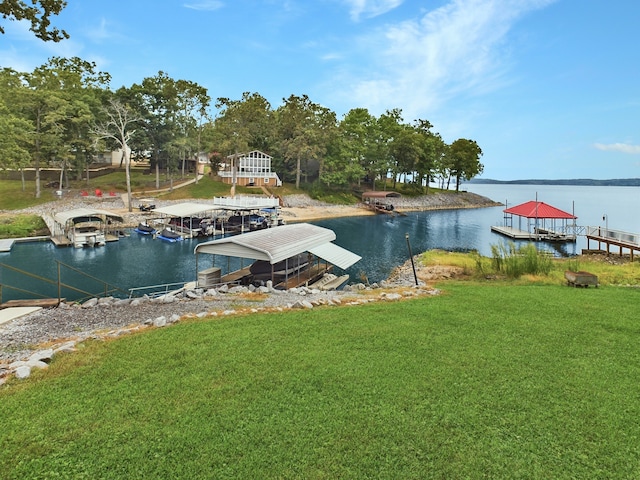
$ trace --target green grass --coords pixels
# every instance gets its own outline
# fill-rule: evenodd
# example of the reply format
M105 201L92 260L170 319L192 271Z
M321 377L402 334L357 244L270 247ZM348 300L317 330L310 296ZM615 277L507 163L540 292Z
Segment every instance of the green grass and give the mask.
M640 285L640 263L635 256L632 263L627 256L623 261L615 254L608 256L603 254L597 255L583 255L567 258L551 258L543 254L539 260L545 262L545 271L537 274L521 274L518 278L509 277L509 284L524 285L535 283L541 285L563 285L567 282L563 274L567 270L577 271L584 270L598 276L599 284L603 285L636 286ZM429 266L453 266L458 267L469 277L477 280L498 278L502 281L506 280L508 276L502 272L495 270L495 259L490 257L483 257L476 253L449 252L441 250L430 250L418 255L418 261L420 265ZM619 260L620 264L616 264Z
M313 478L637 478L640 474L640 406L637 383L640 373L640 328L637 322L640 290L629 288L574 289L555 285L502 285L451 282L443 286L443 295L402 302L188 322L112 341L84 343L81 352L57 358L49 369L24 382L12 381L0 391L0 478Z
M41 198L35 199L35 186L34 182L25 182L25 191L22 190L22 185L21 181L8 180L0 179L0 210L16 210L38 205L55 200L55 189L42 188L41 194Z
M48 228L41 216L35 215L0 215L0 238L19 238L43 235L49 235Z

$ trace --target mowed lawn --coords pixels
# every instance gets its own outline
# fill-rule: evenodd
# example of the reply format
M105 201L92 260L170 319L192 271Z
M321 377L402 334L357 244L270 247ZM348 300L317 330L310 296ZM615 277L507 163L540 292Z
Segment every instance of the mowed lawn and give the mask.
M23 382L12 381L0 390L0 478L33 478L303 478L307 479L366 478L400 479L417 478L640 478L640 289L619 287L576 289L558 285L523 286L452 282L442 285L443 295L416 300L192 321L112 341L85 343L80 352L58 357L47 371Z

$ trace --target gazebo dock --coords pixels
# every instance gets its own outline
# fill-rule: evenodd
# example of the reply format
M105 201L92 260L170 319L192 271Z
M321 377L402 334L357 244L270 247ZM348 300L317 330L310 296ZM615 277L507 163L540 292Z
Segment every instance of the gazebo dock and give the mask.
M492 226L490 230L513 239L522 240L558 242L576 242L576 216L545 203L536 201L531 201L502 210L504 214L504 226ZM518 226L514 226L514 217L518 218Z

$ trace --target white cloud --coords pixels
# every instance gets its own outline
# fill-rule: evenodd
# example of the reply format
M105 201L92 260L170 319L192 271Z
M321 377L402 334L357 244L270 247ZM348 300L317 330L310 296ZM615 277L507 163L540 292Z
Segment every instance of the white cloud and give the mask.
M361 55L373 52L372 66L366 72L357 72L361 79L352 81L353 89L346 93L351 103L365 105L373 111L378 112L403 105L411 107L402 109L407 113L419 116L420 112L431 111L453 96L463 93L476 94L494 90L510 80L505 76L509 66L508 35L517 21L532 11L546 6L557 0L452 0L445 5L429 12L421 17L390 26L363 39ZM367 6L364 0L353 0L354 9L357 5Z
M640 154L640 145L634 145L621 143L607 144L595 143L594 146L596 149L604 151L612 151L619 152L627 154Z
M98 43L103 42L112 38L117 35L113 27L105 18L101 18L99 25L88 28L85 31L85 35L93 41Z
M202 11L212 11L217 10L223 7L224 3L219 0L202 0L197 2L191 3L185 3L183 6L187 8Z
M9 21L5 28L6 32L7 48L0 50L0 66L11 68L20 72L29 72L46 62L46 58L55 57L68 57L80 56L83 49L83 45L74 39L68 39L58 42L45 42L35 37L33 33L29 31L30 22L24 21Z
M383 14L397 7L402 4L404 0L345 0L350 7L350 15L353 21L358 21L362 15L363 16L369 18L375 17Z

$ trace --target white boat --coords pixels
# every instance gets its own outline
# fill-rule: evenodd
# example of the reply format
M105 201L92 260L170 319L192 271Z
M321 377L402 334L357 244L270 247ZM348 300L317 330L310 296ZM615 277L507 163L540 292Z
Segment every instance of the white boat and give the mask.
M100 246L104 246L106 243L106 238L104 230L104 223L98 217L90 217L86 218L83 218L78 221L73 223L73 227L67 231L67 236L75 248L81 248L85 246L91 247Z
M113 227L112 222L121 222L122 218L109 212L85 208L80 208L55 214L54 219L54 227L52 233L53 237L62 237L66 243L72 245L77 248L102 246L106 244L107 238L107 229L109 225Z

